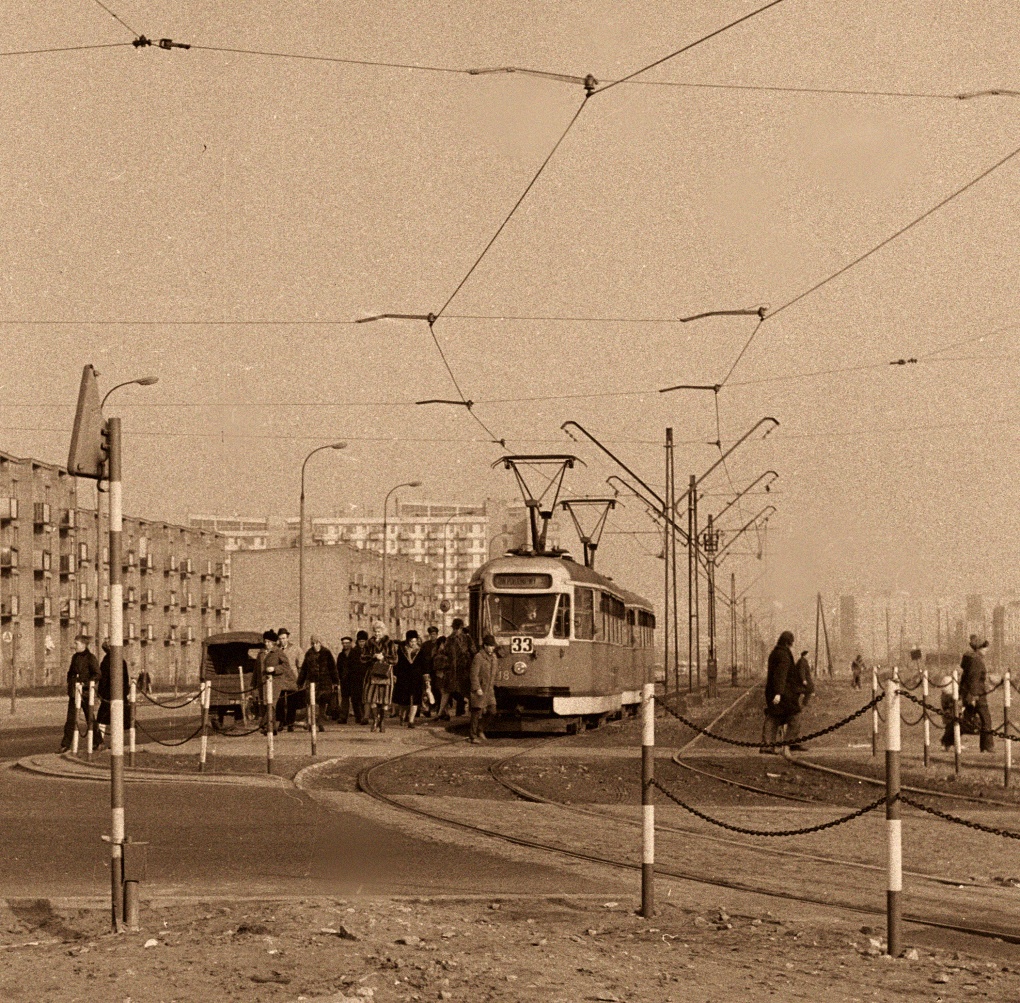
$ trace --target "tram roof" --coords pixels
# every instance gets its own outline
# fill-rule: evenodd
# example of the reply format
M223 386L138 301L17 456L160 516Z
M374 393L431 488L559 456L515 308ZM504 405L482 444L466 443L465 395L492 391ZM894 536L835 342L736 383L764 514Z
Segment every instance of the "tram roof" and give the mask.
M472 578L473 582L479 580L484 572L499 573L521 572L523 568L522 562L526 562L527 570L531 572L562 570L566 572L572 582L594 585L612 592L620 597L626 605L640 607L651 611L653 607L649 601L638 594L624 588L612 579L597 572L593 569L580 564L569 557L557 557L542 555L508 555L488 562L480 567Z

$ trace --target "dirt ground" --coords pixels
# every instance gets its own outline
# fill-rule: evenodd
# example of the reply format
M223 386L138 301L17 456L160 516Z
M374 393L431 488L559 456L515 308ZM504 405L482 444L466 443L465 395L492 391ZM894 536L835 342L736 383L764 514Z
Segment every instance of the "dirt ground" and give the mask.
M108 916L103 910L55 911L45 903L21 902L0 911L0 998L9 1003L112 1001L119 1003L191 1003L195 1001L432 1001L637 1001L641 1003L794 1000L858 1003L873 1000L1020 1000L1020 965L925 949L897 962L882 956L880 934L848 921L791 922L767 913L740 915L713 901L696 911L664 904L651 922L634 914L634 903L569 898L437 901L341 900L262 903L222 901L145 907L141 932L117 936L107 932Z

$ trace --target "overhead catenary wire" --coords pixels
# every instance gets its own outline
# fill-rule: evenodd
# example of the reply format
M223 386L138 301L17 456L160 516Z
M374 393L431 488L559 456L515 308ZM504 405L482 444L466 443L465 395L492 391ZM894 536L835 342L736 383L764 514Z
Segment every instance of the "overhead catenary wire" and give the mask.
M93 0L93 2L103 10L111 17L121 25L136 38L140 37L140 33L138 32L121 17L100 0Z
M742 359L763 325L848 272L914 228L1012 160L1020 153L1020 146L1016 146L1004 156L943 198L934 205L858 256L770 312L757 324L722 382L724 385Z
M84 51L131 47L132 42L115 42L113 43L102 43L65 46L59 46L34 49L0 51L0 57L8 57Z
M594 93L603 93L612 88L630 81L642 74L675 58L741 24L784 2L784 0L771 0L767 4L752 11L703 36L619 79L609 83L597 89Z

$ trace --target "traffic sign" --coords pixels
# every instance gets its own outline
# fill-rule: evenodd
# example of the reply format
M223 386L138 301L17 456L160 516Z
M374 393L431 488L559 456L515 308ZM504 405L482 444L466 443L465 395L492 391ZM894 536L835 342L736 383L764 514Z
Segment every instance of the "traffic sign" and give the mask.
M103 421L96 372L91 365L86 365L83 370L68 459L68 472L75 476L102 480L105 475L106 450L103 435Z
M3 632L2 639L4 643L9 644L13 642L13 633L9 630Z
M448 600L444 599L439 603L439 610L444 613L448 612L451 608L451 604Z

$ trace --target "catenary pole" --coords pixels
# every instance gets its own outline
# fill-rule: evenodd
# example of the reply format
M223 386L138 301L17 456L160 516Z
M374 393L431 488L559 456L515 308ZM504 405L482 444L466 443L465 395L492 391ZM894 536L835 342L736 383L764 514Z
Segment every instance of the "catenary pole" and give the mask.
M923 714L922 720L923 726L923 767L928 768L930 760L930 722L927 708L929 693L929 678L927 665L922 665L922 686Z
M110 695L111 803L111 884L113 928L120 932L123 922L123 846L125 838L124 775L124 728L123 643L123 571L121 562L122 542L122 488L121 423L119 418L113 417L107 420L109 461L109 499L110 521L109 545L110 607Z
M671 584L673 658L675 686L676 694L680 692L680 675L679 592L677 571L678 567L677 554L677 534L674 527L673 518L676 501L676 476L674 443L672 427L669 431L669 498L669 519L667 523L665 511L664 518L670 544Z
M738 685L737 635L736 593L735 582L735 573L731 572L730 629L731 677L731 685L735 687Z
M879 715L877 701L872 709L872 756L877 756L879 725ZM872 667L872 699L876 700L879 690L878 670L876 666Z
M670 587L671 573L675 583L676 568L671 566L670 536L676 536L671 532L667 519L667 508L670 504L671 490L670 478L671 470L672 428L667 428L665 436L665 499L663 507L663 553L664 575L663 612L662 620L663 626L663 669L664 687L668 690L670 675ZM674 665L674 698L678 700L679 692L678 665Z
M960 771L962 748L960 724L959 669L954 669L952 675L953 725L954 751L954 761L955 775L959 775Z
M696 558L696 551L694 542L696 531L694 509L696 490L696 475L691 474L687 495L688 503L688 524L687 528L688 550L688 663L689 689L692 693L694 689L695 633L696 608L695 581L697 575Z

